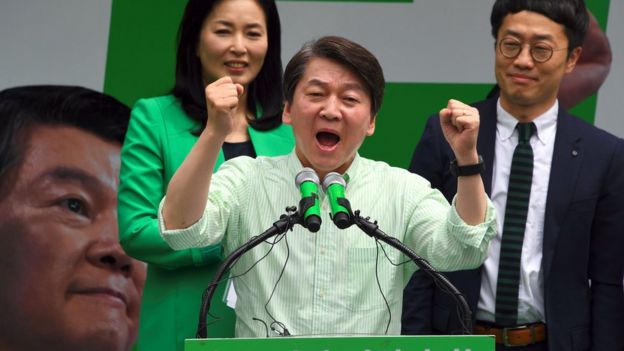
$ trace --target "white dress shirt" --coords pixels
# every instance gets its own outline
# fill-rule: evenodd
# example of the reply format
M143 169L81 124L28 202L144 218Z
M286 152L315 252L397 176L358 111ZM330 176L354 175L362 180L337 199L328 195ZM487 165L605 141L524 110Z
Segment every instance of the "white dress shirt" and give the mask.
M518 320L519 324L541 321L545 323L544 302L544 283L542 267L543 228L548 186L555 139L558 110L558 101L550 109L532 121L537 128L530 140L534 155L534 165L527 220L522 250L519 295ZM476 316L478 320L495 322L495 312L496 290L501 243L512 156L518 141L518 132L515 128L518 120L502 108L499 100L497 104L497 128L493 169L491 197L499 217L497 235L492 239L482 273L480 297Z

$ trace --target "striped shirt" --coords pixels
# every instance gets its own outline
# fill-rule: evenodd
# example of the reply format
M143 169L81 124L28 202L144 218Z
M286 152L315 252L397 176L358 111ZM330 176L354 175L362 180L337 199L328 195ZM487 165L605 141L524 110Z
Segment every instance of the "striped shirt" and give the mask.
M242 274L255 264L251 271L233 280L238 297L236 309L236 336L241 337L266 337L265 325L251 318L258 318L269 324L274 321L281 322L292 335L323 335L384 334L389 320L388 334L400 334L403 288L416 268L413 263L396 266L390 263L384 252L377 248L376 242L354 225L342 231L330 221L328 200L321 190L320 198L322 226L315 234L298 225L276 244L263 243L244 255L232 269L232 275ZM387 164L366 159L357 155L344 176L349 180L345 195L354 210L359 209L362 215L378 221L380 229L402 241L438 269L444 271L476 268L483 262L490 238L496 233L495 212L489 199L485 222L475 226L467 226L438 190L433 190L424 178ZM201 219L187 229L167 230L160 214L161 236L175 249L206 246L221 243L228 254L268 228L285 212L285 207L298 204L301 196L294 183L295 176L303 167L293 151L290 155L280 157L236 158L224 163L212 179L207 207ZM405 257L385 244L381 244L394 264L405 261Z

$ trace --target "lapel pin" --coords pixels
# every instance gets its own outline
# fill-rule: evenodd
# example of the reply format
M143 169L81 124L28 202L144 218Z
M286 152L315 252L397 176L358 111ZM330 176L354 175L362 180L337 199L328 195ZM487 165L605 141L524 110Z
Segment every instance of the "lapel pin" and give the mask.
M571 154L572 154L573 157L579 156L577 155L579 154L577 150L572 150Z

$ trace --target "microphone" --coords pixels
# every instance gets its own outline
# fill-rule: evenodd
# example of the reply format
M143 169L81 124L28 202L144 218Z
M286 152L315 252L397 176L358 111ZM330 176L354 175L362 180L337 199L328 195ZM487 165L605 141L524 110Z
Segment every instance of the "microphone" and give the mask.
M342 175L336 172L330 172L325 177L322 184L323 189L328 196L331 210L331 217L336 226L341 229L345 229L351 225L351 217L350 212L344 205L346 202L345 194L346 183Z
M300 210L303 215L303 226L307 228L312 232L317 232L320 228L321 222L319 201L318 199L319 177L313 169L306 167L301 170L296 176L295 181L296 186L299 188L302 198L300 202Z

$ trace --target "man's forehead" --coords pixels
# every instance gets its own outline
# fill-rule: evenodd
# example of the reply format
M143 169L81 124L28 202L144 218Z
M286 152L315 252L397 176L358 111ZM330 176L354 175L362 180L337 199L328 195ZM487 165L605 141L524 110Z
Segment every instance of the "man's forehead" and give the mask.
M347 90L364 90L363 86L359 81L355 80L343 80L338 82L341 88ZM328 86L333 83L332 81L325 79L321 77L312 77L303 83L307 85L312 86L319 86L323 87Z
M24 153L18 177L35 181L75 181L85 184L91 184L96 181L116 186L118 182L118 173L120 166L120 155L121 145L107 141L90 132L73 127L42 126L35 129L30 135L27 148Z
M499 35L509 35L528 39L541 40L553 40L559 37L565 37L565 26L555 21L540 13L529 11L523 11L515 13L510 13L505 16L500 29L499 30Z
M66 182L72 182L79 183L85 186L96 187L101 185L97 175L92 174L78 167L65 166L61 164L57 166L42 170L32 181L33 184L43 183Z
M122 145L116 141L108 140L88 130L69 125L40 125L33 128L29 134L28 143L28 148L48 151L50 153L56 148L69 148L80 145L84 148L90 147L95 150L104 150L108 152L115 152L120 153ZM78 154L81 149L74 149L73 152L68 153L68 155Z
M337 61L326 58L316 57L310 60L307 64L302 79L300 83L305 86L319 86L338 85L344 89L356 89L365 90L362 82L360 78L351 68L344 64Z

